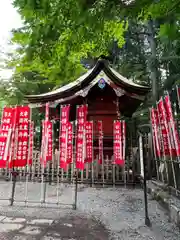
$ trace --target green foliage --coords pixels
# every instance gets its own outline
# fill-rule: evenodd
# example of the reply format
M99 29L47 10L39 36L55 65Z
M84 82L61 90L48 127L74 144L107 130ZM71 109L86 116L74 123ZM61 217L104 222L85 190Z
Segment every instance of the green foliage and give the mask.
M71 0L65 1L55 0L45 1L47 0L35 1L15 0L14 4L18 9L25 22L25 28L15 32L13 37L12 42L24 47L24 51L25 55L19 59L14 61L17 72L36 71L49 80L59 84L74 80L83 70L80 60L87 57L88 54L97 57L102 54L107 54L108 45L116 38L120 47L124 44L123 32L126 26L123 21L120 21L116 14L108 14L107 7L111 5L106 1L95 1L92 5L90 1L77 1ZM117 12L114 7L113 12ZM19 65L17 68L17 61Z
M170 89L172 85L180 79L179 72L180 42L179 27L180 7L179 0L141 0L131 1L109 0L68 0L64 1L60 0L14 0L14 5L18 10L24 22L23 28L13 30L12 44L18 44L17 52L11 56L8 66L15 69L13 77L9 83L1 83L0 95L11 104L17 104L22 103L24 94L37 94L46 92L74 80L86 71L81 63L83 59L95 59L101 55L110 55L114 67L124 75L138 83L151 85L150 74L154 63L157 67L158 81L159 90L164 88ZM156 42L156 59L152 59L150 50L147 41L149 33L147 27L147 22L153 18L154 37ZM166 72L165 77L162 71ZM114 50L114 42L116 46Z
M146 52L145 40L145 36L141 34L143 31L144 25L134 20L129 21L129 22L127 30L125 34L125 44L123 48L119 49L120 50L115 52L118 52L118 57L117 57L114 65L121 74L131 79L139 84L150 85L149 73L148 72L147 65L148 55Z
M86 72L86 70L81 63L81 60L91 57L95 58L101 55L108 55L109 47L115 39L121 48L124 44L124 33L129 25L120 16L120 8L116 8L119 1L113 1L101 0L97 1L91 0L69 0L65 1L57 0L13 0L14 5L18 10L24 22L24 26L19 29L14 29L11 44L18 46L16 53L11 56L11 60L8 63L8 67L16 70L8 87L6 85L6 92L14 103L21 102L24 94L36 94L45 92L74 80L82 74ZM125 6L122 2L119 6Z

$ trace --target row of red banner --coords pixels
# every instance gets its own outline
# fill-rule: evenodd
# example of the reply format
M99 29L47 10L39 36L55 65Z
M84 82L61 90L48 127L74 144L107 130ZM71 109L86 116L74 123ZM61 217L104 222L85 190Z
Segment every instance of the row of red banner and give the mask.
M27 165L31 165L33 161L33 146L34 124L30 119L31 112L29 106L20 106L13 108L4 108L0 130L0 168L11 167L23 167ZM87 121L87 105L77 106L77 115L76 128L77 130L75 136L73 136L73 124L69 121L70 105L61 106L59 142L59 149L60 155L59 164L61 168L66 169L69 163L72 163L75 156L76 168L81 170L84 169L85 163L89 163L93 162L94 153L93 144L93 137L94 135L93 130L94 126L92 121ZM42 123L42 136L40 160L42 166L46 167L47 161L51 161L53 158L53 125L49 118L49 105L47 102L46 107L45 119ZM125 121L114 121L114 164L118 164L123 165L125 160ZM98 121L97 125L98 135L98 152L99 158L98 160L99 164L103 164L103 126L102 121ZM73 150L74 140L75 138L75 153Z
M162 97L157 104L157 108L152 108L151 111L151 121L152 125L153 141L154 151L155 157L159 158L167 156L176 157L180 157L180 143L176 124L174 118L170 99L169 95L165 95L164 99L164 101Z
M27 163L32 164L32 157L33 135L33 122L30 121L30 108L27 106L16 106L18 107L12 108L5 107L3 110L0 129L0 168L8 167L12 168L13 167L20 167L25 166Z
M75 139L76 141L75 150L76 168L82 170L84 169L85 163L89 163L93 161L93 156L94 152L93 147L93 121L87 121L87 105L82 105L77 107L77 130ZM60 146L59 145L60 152L60 167L66 169L68 164L73 161L73 130L72 123L69 122L69 116L70 106L61 106L61 116L60 123L61 121L60 134L60 140L59 138ZM124 165L125 159L125 133L126 135L125 126L125 121L114 121L114 164ZM98 140L99 158L98 160L99 164L103 164L103 128L102 121L98 121L97 125L98 131Z

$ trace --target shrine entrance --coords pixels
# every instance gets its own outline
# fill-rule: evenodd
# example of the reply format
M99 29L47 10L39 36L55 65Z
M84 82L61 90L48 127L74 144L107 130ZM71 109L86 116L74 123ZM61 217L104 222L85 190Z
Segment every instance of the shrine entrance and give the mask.
M122 76L110 67L105 60L99 60L93 69L92 69L75 81L54 91L45 94L25 96L28 101L31 111L30 121L33 121L33 111L45 113L39 126L37 122L33 122L35 126L32 155L32 163L22 167L7 168L1 169L1 178L8 180L4 185L4 190L9 186L9 181L12 183L8 197L5 190L3 199L5 201L9 200L12 206L14 203L47 206L72 206L76 209L78 184L87 184L91 186L105 186L136 185L140 174L139 159L134 158L138 147L138 138L136 127L131 119L132 115L145 98L149 91L148 87L141 86L136 84ZM133 124L134 135L132 131Z

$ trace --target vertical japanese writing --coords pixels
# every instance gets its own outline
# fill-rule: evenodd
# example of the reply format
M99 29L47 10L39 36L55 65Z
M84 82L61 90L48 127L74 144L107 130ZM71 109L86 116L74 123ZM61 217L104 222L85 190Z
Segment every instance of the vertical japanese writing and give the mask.
M59 144L60 152L60 167L66 170L68 162L67 163L68 146L68 127L70 126L69 123L69 116L70 106L68 105L66 106L61 106L61 111L60 128L60 133L59 138L60 146Z
M26 166L28 158L28 152L29 128L30 109L29 106L19 106L17 107L16 118L17 122L16 126L16 130L15 137L17 141L17 146L16 144L15 152L13 166L16 167L21 167Z
M99 164L102 164L103 160L103 128L102 121L99 120L98 123L98 135L99 149L99 159L98 160Z
M123 125L122 121L115 121L114 124L114 131L113 129L114 135L114 162L115 164L124 165L123 150L123 140L124 142L123 135L124 135L123 132Z
M13 145L12 132L13 125L15 120L15 109L13 108L9 108L5 107L3 110L2 119L0 130L0 168L2 168L6 167L6 161L9 161L10 157L10 151Z
M93 160L93 122L87 121L85 124L86 140L86 157L85 162L92 162Z
M84 149L85 131L85 125L87 114L87 105L83 105L81 106L77 106L77 132L76 149L76 168L82 170L84 169L84 162L85 158Z

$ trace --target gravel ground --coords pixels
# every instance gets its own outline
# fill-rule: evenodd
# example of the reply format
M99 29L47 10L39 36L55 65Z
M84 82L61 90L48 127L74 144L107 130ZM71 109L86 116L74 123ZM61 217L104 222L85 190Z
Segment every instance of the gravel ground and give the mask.
M73 211L70 205L66 208L54 209L56 208L44 208L15 206L11 207L7 206L7 200L0 201L0 215L19 217L23 217L27 219L42 218L55 220L61 222L65 219L80 218L80 219L84 218L88 220L92 223L96 223L99 227L97 231L102 231L103 236L108 235L108 240L148 240L152 239L163 240L176 240L180 239L180 233L174 224L169 222L169 219L167 214L156 201L149 199L149 214L152 225L151 229L144 225L144 212L143 191L140 189L108 188L101 189L80 186L78 193L78 209ZM60 200L64 203L72 204L74 200L74 189L66 186L60 186ZM40 192L41 187L39 183L34 184L30 183L28 187L28 199L39 200L41 199ZM57 199L56 194L57 190L55 186L47 186L46 199L50 202L56 202ZM7 191L9 183L0 184L0 198L8 198L11 193ZM20 200L24 195L25 190L23 184L18 183L16 190L16 198ZM91 236L91 239L107 240L101 236L98 238ZM81 237L77 239L90 239ZM80 221L79 225L82 225L82 221ZM73 239L67 237L63 239Z

